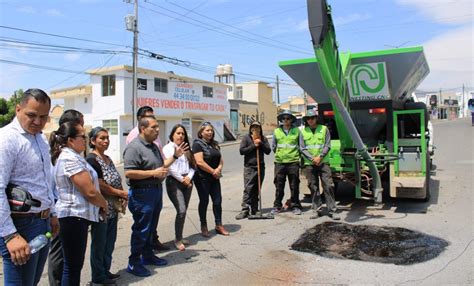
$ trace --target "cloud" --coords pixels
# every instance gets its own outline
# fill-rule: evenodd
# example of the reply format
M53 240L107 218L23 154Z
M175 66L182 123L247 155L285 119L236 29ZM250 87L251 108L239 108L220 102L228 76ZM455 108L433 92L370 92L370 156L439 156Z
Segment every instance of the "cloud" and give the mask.
M47 15L55 17L62 17L65 15L62 12L56 9L47 9L46 12Z
M349 24L355 22L366 20L371 18L372 16L368 13L361 14L359 13L355 13L345 16L343 16L335 17L334 22L335 26L340 26Z
M74 62L78 60L81 56L78 54L73 53L69 53L64 56L64 59L70 62Z
M237 26L242 29L248 28L252 28L257 26L263 23L263 21L261 17L259 16L251 16L247 17Z
M398 4L409 6L413 6L420 10L421 13L427 17L439 23L452 24L457 24L472 23L473 19L474 4L472 0L440 0L436 1L430 0L397 0Z
M29 14L36 14L37 12L37 11L34 7L30 6L23 6L19 8L18 11L22 13Z
M300 21L300 22L296 24L296 27L295 25L297 31L305 31L309 29L308 26L309 28L308 20L306 19L302 21Z
M451 30L432 39L424 44L424 48L428 63L430 67L430 73L420 88L427 89L452 88L459 87L463 84L472 87L474 86L474 46L473 42L474 36L474 30L472 25L467 25L457 29Z

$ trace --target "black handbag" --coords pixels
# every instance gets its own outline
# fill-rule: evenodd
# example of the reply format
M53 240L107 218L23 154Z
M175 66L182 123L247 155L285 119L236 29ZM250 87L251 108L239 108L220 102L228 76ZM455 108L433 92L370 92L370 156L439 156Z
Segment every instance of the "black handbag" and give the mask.
M14 212L27 212L33 207L41 207L41 201L37 200L32 197L31 193L18 186L14 184L10 183L5 190L11 211Z

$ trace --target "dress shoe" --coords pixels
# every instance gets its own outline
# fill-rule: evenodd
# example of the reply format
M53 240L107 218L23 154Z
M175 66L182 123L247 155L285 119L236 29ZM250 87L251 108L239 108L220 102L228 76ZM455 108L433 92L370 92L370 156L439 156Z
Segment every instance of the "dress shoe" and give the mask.
M161 251L169 250L170 248L167 246L163 244L158 240L155 240L152 247L154 250Z
M223 225L217 225L215 229L217 234L224 235L224 236L228 236L231 234L227 231L226 231Z
M117 285L115 280L108 278L106 278L106 279L99 282L92 282L91 284L92 286L105 285Z
M204 237L209 238L210 236L210 234L208 230L207 226L201 226L201 235Z
M108 272L107 275L108 278L111 279L115 280L119 278L120 278L120 274L116 273L114 274L110 272Z

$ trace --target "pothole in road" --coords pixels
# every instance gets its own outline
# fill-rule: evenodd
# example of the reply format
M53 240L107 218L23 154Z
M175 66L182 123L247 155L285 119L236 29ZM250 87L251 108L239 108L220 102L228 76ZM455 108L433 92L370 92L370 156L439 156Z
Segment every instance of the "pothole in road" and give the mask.
M296 242L291 245L291 248L298 251L308 252L331 258L342 258L383 263L390 263L400 265L408 265L426 261L436 257L450 244L448 242L440 238L403 228L362 225L352 225L343 223L325 222L314 227L306 231Z

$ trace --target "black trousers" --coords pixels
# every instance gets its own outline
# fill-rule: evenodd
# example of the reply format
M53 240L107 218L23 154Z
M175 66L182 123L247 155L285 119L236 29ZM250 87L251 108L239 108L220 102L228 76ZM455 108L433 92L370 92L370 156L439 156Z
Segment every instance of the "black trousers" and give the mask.
M258 209L258 170L257 166L245 166L243 175L244 177L244 191L242 201L242 211L249 211L251 210L254 214ZM260 169L260 184L262 184L264 179L265 173L265 166L261 164Z
M221 187L220 180L214 178L209 175L199 175L195 174L194 179L195 184L198 194L199 198L199 202L198 209L200 220L202 226L207 225L207 210L209 202L209 197L211 197L214 216L216 225L222 225L222 200Z
M326 204L329 212L332 213L336 211L336 206L334 192L334 183L332 179L331 171L329 165L322 163L318 166L314 165L304 166L303 172L308 182L308 186L313 194L312 207L315 210L321 207L322 204L321 197L318 186L319 182L318 178L321 178L321 181L324 195L326 200Z
M293 163L275 163L274 172L274 182L276 190L275 196L274 207L277 208L282 208L282 201L284 197L284 190L286 181L286 177L288 177L289 184L291 193L291 203L290 207L296 207L302 209L301 204L299 198L299 182L300 184L299 175L299 162Z
M48 272L49 284L52 286L60 286L62 278L63 270L63 263L64 263L63 259L62 244L59 235L53 238L52 238L49 252L48 261Z

